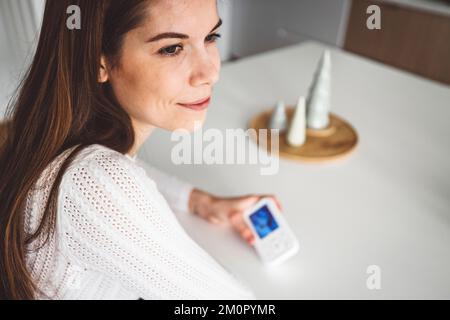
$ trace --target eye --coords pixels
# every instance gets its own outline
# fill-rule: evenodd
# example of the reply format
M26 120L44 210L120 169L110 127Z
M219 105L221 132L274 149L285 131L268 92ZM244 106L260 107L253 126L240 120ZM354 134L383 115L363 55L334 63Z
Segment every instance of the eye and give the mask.
M221 34L217 33L213 33L215 34L211 34L207 36L205 40L208 42L214 42L218 40L220 37L221 39Z
M182 45L171 45L173 46L166 47L159 50L158 53L163 56L176 56L182 51L183 47ZM221 34L217 33L213 33L215 34L211 34L206 37L205 40L212 43L217 41L217 39L221 38ZM179 48L181 49L177 51L177 48Z
M174 45L172 46L166 47L159 50L158 53L164 56L175 56L179 54L183 48L181 45ZM176 50L178 47L182 49L180 50Z

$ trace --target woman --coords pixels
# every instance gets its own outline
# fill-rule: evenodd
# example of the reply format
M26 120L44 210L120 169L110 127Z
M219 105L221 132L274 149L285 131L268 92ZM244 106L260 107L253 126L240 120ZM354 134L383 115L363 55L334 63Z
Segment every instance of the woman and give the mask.
M7 137L0 150L0 280L0 299L228 299L255 298L249 288L228 273L183 231L173 212L187 211L215 223L230 223L250 245L253 239L242 218L242 212L263 196L257 195L229 198L217 197L150 168L146 172L136 153L155 128L193 130L195 121L204 121L206 108L197 108L192 105L211 96L213 86L219 78L220 60L216 43L220 21L214 0L167 1L157 0L63 0L47 0L39 42L33 61L7 114ZM75 4L81 9L81 29L67 28L68 7Z

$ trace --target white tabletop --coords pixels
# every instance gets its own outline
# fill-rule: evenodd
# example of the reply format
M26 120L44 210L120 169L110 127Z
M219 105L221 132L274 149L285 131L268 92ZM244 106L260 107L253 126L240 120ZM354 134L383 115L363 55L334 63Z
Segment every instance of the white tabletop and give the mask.
M350 122L358 131L360 140L356 151L344 161L322 165L303 164L282 159L277 175L260 175L259 165L175 165L170 160L171 149L177 142L170 142L170 134L161 130L154 133L139 152L141 158L202 188L221 195L237 195L249 193L275 193L281 200L286 218L300 241L300 251L296 256L277 268L267 269L261 264L252 248L245 243L230 228L214 226L194 216L183 216L179 219L192 237L231 272L249 284L260 299L324 299L450 298L450 88L445 86L330 47L332 64L332 111ZM246 128L248 120L258 112L273 106L279 98L293 104L300 94L305 95L324 46L313 41L258 55L223 66L220 81L216 86L204 128ZM367 267L375 264L381 269L381 290L369 290L366 285Z

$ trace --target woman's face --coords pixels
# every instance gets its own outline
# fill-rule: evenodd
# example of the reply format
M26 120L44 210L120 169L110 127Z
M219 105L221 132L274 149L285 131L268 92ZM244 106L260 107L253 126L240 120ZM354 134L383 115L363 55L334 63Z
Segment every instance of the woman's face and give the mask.
M218 81L221 63L215 36L219 19L215 0L158 0L150 2L147 18L142 26L127 33L122 48L120 62L116 68L107 71L107 77L119 102L131 117L135 129L145 130L157 127L171 131L182 128L192 131L196 121L204 122L207 108L195 109L182 105L196 103L211 96L214 84ZM168 32L183 34L182 38L176 37L153 39L158 35Z

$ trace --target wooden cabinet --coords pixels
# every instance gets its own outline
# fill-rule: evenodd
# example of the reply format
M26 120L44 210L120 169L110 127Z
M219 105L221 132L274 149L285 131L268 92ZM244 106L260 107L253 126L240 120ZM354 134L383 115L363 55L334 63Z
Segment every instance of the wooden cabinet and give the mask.
M450 16L414 8L385 1L352 0L344 46L345 50L368 57L373 59L443 83L450 84ZM366 26L366 21L369 16L366 12L368 5L377 4L381 9L381 30L369 30Z

